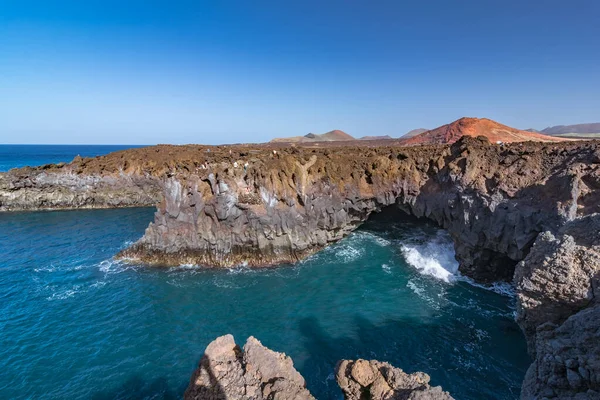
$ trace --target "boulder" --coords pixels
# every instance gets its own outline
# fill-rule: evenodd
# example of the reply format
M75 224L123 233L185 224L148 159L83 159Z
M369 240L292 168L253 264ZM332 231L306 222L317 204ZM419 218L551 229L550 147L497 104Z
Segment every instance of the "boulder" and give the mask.
M314 398L306 388L304 379L294 367L291 358L282 353L275 352L265 347L254 337L248 338L243 350L237 346L232 335L225 335L216 339L208 345L184 395L185 400L231 400L235 399L254 400L285 400L289 399L308 400Z
M346 400L360 400L364 399L381 400L449 400L454 399L448 392L444 392L440 387L433 387L429 386L430 376L420 371L410 375L388 363L374 360L369 361L360 359L355 361L345 360L338 362L336 369L336 379L343 393Z

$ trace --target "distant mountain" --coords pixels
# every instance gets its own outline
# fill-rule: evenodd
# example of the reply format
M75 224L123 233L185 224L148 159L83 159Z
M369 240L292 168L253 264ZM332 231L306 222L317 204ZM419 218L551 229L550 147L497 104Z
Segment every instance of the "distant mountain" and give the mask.
M364 136L359 139L360 140L389 140L394 139L390 136L388 135L385 135L381 136Z
M546 128L541 131L542 133L553 136L569 137L594 138L600 138L600 123L585 123L587 124L564 125L560 125Z
M453 143L463 136L485 136L492 142L512 142L535 141L546 141L555 142L564 140L564 139L543 135L538 133L515 129L486 118L467 118L465 117L451 123L406 139L403 143L408 145L427 144L438 144Z
M525 129L525 131L530 132L538 133L541 131L531 128L527 129Z
M356 140L354 137L340 130L333 130L322 134L318 134L310 133L306 135L302 136L289 137L285 138L276 138L271 140L272 143L280 143L315 142L322 142L341 141Z
M429 130L428 129L422 128L416 128L418 129L414 129L401 136L401 139L405 139L413 137L425 132Z

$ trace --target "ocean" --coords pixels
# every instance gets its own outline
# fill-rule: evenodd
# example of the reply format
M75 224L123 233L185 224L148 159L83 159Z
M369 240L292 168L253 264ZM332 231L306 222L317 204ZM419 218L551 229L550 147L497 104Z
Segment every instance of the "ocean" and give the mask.
M144 147L135 145L0 145L0 172L7 171L13 168L19 168L25 166L38 166L51 163L70 162L78 155L82 157L93 157L124 149L138 147Z
M207 344L218 336L231 332L240 346L252 334L273 350L287 353L306 380L308 388L318 399L342 399L333 375L337 360L362 358L386 361L409 372L422 371L429 374L433 385L441 385L457 399L518 399L521 382L529 363L524 337L514 321L515 299L510 287L501 284L491 289L474 284L458 274L451 241L445 232L428 223L414 219L377 216L342 241L297 264L257 270L242 268L217 270L188 266L162 269L113 261L112 255L139 238L153 217L153 208L133 209L0 213L0 399L180 399ZM100 154L111 149L70 148L60 152L50 149L38 154L29 147L22 156L14 147L9 151L0 146L2 165L70 161L73 154Z

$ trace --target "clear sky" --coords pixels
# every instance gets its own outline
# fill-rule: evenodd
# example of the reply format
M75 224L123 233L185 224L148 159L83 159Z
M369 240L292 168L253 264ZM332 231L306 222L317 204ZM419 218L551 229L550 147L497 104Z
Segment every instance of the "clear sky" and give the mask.
M208 143L262 142L277 137L341 129L355 136L388 134L397 137L414 128L433 128L464 116L487 117L515 127L542 129L549 125L600 122L600 0L361 1L289 0L208 1L96 0L59 1L0 0L0 143L94 143L103 144Z

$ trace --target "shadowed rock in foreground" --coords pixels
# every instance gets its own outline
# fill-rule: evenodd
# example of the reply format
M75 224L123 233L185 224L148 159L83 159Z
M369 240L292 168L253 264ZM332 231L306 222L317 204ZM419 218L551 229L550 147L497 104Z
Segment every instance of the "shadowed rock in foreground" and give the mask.
M294 367L291 359L284 354L275 352L263 346L255 337L249 337L242 351L236 344L232 335L226 335L218 338L208 345L198 367L193 376L184 396L185 400L221 399L276 400L292 399L305 400L315 399L305 387L305 380Z
M430 376L421 372L409 374L387 363L374 360L369 361L360 359L355 361L345 360L340 361L336 367L336 380L343 392L346 400L360 400L364 399L381 400L453 400L449 393L443 391L441 387L433 387L429 386Z
M535 358L528 370L523 384L521 398L526 400L549 399L600 400L600 304L597 300L600 296L600 214L593 214L567 223L555 234L544 232L539 235L529 254L516 268L515 281L518 297L517 321L522 328L528 341L529 351Z
M304 379L294 367L291 359L284 354L273 351L265 347L254 337L249 337L242 351L236 344L232 335L225 335L216 339L208 345L184 395L184 400L315 400L306 388ZM420 372L407 374L389 364L376 361L359 360L355 361L341 360L336 367L336 379L347 400L452 400L453 398L439 387L429 387L429 375Z
M600 400L600 305L595 305L571 316L563 323L559 325L548 322L538 327L535 344L536 358L528 370L523 384L521 398L525 400L548 399L577 400Z

